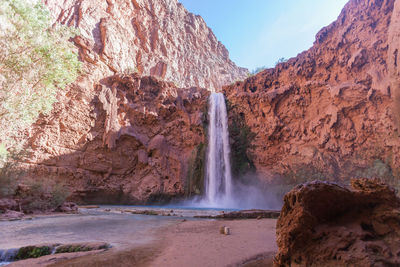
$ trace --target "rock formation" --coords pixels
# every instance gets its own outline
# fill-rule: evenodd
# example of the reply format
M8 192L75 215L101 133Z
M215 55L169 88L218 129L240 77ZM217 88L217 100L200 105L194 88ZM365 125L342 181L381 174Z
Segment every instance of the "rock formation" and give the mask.
M153 77L140 77L135 74L128 75L120 74L103 79L93 90L95 97L88 103L78 94L70 97L68 106L61 105L55 109L51 116L39 119L35 126L35 135L30 139L34 152L27 165L32 167L30 175L36 177L49 176L67 183L74 191L72 200L96 203L141 203L166 197L183 196L190 160L195 156L197 147L204 141L203 115L209 91L196 88L186 89L179 89L172 83L161 81ZM81 114L87 110L89 116L85 117Z
M199 194L202 188L187 182L188 176L201 176L204 165L191 166L193 158L200 159L204 150L204 132L201 119L207 100L208 92L198 87L217 89L222 85L244 77L246 71L237 67L229 60L227 51L218 41L200 17L189 13L175 0L92 1L88 0L45 0L56 21L80 28L81 35L73 39L84 65L81 77L62 94L51 115L41 117L28 134L34 154L26 161L26 166L36 170L30 172L30 176L49 176L68 183L74 190L74 199L90 202L140 203L164 197L183 196L185 187ZM400 171L399 113L400 109L400 96L398 62L400 3L394 0L350 0L336 21L318 33L313 47L293 58L246 80L223 87L228 100L232 130L234 166L250 171L253 167L264 177L279 177L279 183L297 183L310 179L344 180L348 177L381 177L394 184ZM244 173L242 169L233 169L234 173ZM199 183L199 179L194 177L194 184Z
M82 75L59 96L59 101L50 115L41 117L30 130L28 134L32 153L24 163L29 170L27 178L49 177L68 185L73 191L72 200L101 203L140 203L164 197L182 196L187 185L199 194L199 189L193 184L186 185L190 164L195 156L205 149L198 149L204 142L204 133L202 125L202 117L208 97L208 90L216 89L222 85L246 77L247 70L236 66L229 58L228 51L217 39L201 17L191 14L176 0L123 0L119 1L67 0L44 0L56 21L79 29L80 34L72 40L76 46L83 65Z
M352 191L331 183L317 181L298 186L285 195L283 208L277 223L277 242L279 250L275 260L275 266L400 266L400 260L400 209L400 200L396 195L394 190L378 180L361 178L352 180Z
M59 22L79 29L80 35L74 41L79 49L81 59L90 64L92 68L102 68L102 76L107 77L106 73L125 72L136 72L144 76L154 76L167 81L175 82L177 86L182 87L196 86L211 89L218 89L223 85L245 78L248 72L246 69L237 67L229 58L229 51L220 43L201 17L188 12L177 0L109 0L105 1L83 0L43 0L49 8L54 18Z
M316 178L334 180L357 176L362 177L384 176L389 180L398 174L400 167L400 153L399 130L395 115L400 113L400 100L393 101L400 93L399 87L398 56L400 29L400 2L393 0L350 0L336 21L319 32L312 48L287 61L247 79L223 88L231 105L231 122L239 115L255 136L248 151L256 170L265 177L271 177L271 174L280 174L287 178L289 183Z

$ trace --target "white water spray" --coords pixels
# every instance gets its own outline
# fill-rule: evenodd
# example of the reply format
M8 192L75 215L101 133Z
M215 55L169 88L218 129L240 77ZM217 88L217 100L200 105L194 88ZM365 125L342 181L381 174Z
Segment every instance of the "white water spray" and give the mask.
M207 159L205 183L205 200L211 207L227 207L233 203L233 190L230 160L230 148L229 141L228 120L226 106L224 97L222 93L211 93L209 100L209 115L208 144Z

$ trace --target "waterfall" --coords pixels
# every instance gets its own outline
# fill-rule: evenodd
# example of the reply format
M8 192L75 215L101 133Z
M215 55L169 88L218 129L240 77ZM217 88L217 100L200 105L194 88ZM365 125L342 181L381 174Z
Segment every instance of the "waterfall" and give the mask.
M230 159L230 148L229 141L228 120L226 106L224 97L222 93L211 93L209 100L209 113L208 144L206 169L205 186L205 200L211 207L226 207L233 203L232 193L233 187L232 183Z

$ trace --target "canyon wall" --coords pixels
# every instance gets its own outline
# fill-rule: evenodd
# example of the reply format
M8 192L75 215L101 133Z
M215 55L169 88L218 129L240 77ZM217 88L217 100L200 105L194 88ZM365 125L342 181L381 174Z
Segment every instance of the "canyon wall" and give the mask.
M164 80L170 81L183 88L194 86L210 89L218 89L223 85L246 78L248 72L247 69L237 67L229 58L229 52L217 39L211 30L200 16L190 13L176 0L109 0L105 1L83 0L44 0L55 20L59 22L79 29L80 35L74 41L78 47L81 59L99 68L100 66L111 73L120 72L136 72L143 76L154 76Z
M80 77L58 96L58 101L50 115L40 117L27 133L31 152L23 164L28 170L26 179L37 179L44 177L58 181L69 187L73 192L71 200L90 203L141 203L201 192L198 174L190 171L204 152L205 135L203 125L209 91L218 88L222 85L246 77L247 70L236 66L229 58L228 51L217 39L201 17L191 14L176 0L111 0L103 1L81 0L47 0L43 2L48 6L55 21L77 28L80 34L73 39L83 65Z
M252 133L251 143L248 147L249 164L253 164L260 175L271 179L276 174L287 183L296 183L314 179L324 179L336 181L361 176L368 177L379 176L398 184L396 178L399 174L400 160L399 124L395 122L400 111L398 59L400 24L400 2L393 0L351 0L345 7L336 21L319 32L312 48L287 61L247 79L224 88L231 107L231 126L239 117Z
M204 142L203 115L206 105L209 91L197 88L185 89L176 88L173 83L161 81L153 77L140 77L136 74L119 74L103 79L93 90L95 96L89 101L78 86L68 98L69 102L62 102L57 105L51 115L41 117L33 127L30 142L33 152L24 164L31 169L28 173L31 178L48 177L69 186L73 193L71 199L79 202L94 203L146 203L150 201L163 201L173 197L180 197L189 192L185 188L191 162L196 157L197 149Z
M227 51L217 40L201 18L189 13L176 0L106 1L102 2L70 0L60 1L46 0L56 21L79 28L81 34L73 40L83 63L82 75L59 96L59 102L49 116L42 116L28 133L32 154L25 162L31 178L43 176L63 182L73 188L73 200L96 203L139 203L201 193L204 170L205 132L208 90L200 88L217 89L224 84L232 84L224 87L230 116L230 132L232 145L233 173L245 182L247 173L255 171L266 180L277 178L278 183L294 184L314 179L345 181L352 177L380 177L394 185L399 185L400 158L399 131L400 97L398 63L398 53L400 30L400 3L394 0L350 0L335 22L320 31L312 48L287 61L240 82L230 83L244 77L247 71L237 67L229 60Z

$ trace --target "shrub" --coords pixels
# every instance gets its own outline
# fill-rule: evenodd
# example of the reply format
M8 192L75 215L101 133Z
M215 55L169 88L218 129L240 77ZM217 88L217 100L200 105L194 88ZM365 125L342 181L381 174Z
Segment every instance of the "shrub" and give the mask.
M276 61L275 66L277 66L279 64L287 62L287 59L283 58L285 57L280 57L282 58L279 58L277 62Z
M70 194L70 192L64 184L55 182L51 179L37 179L27 183L26 188L17 192L17 196L21 199L23 204L22 208L24 212L43 211L52 211L64 203Z
M252 71L248 73L248 77L250 77L259 73L267 69L267 67L265 66L260 66L262 67L258 67L253 70Z
M4 168L0 168L0 198L4 198L9 197L13 195L15 191L17 183L17 178L18 178L16 170L14 168L13 164L9 162L6 162L3 167Z
M189 165L186 184L185 187L185 193L188 198L193 195L199 195L204 189L205 164L206 164L205 160L206 154L206 144L200 143L193 152Z
M11 157L9 161L4 162L1 168L0 169L0 198L12 197L14 195L21 172L18 167L17 162L18 159L24 155L21 153L11 153Z
M48 246L43 246L39 247L33 246L26 246L28 247L23 247L19 249L17 254L15 258L17 260L21 260L31 258L37 258L43 256L52 254L51 253L51 248Z
M58 88L63 88L76 79L81 65L77 57L73 44L68 40L78 32L70 28L57 24L51 25L50 13L39 1L13 0L1 0L0 5L0 124L0 159L4 163L11 148L17 151L23 147L22 137L24 130L35 121L40 113L48 113L56 99Z
M249 126L247 125L243 114L239 113L233 105L227 100L226 103L230 118L229 121L229 133L231 141L231 159L232 173L234 177L238 179L242 178L246 174L255 171L255 168L250 151L252 148L252 143L256 135L256 134L252 132ZM245 184L246 184L246 181L240 181Z

